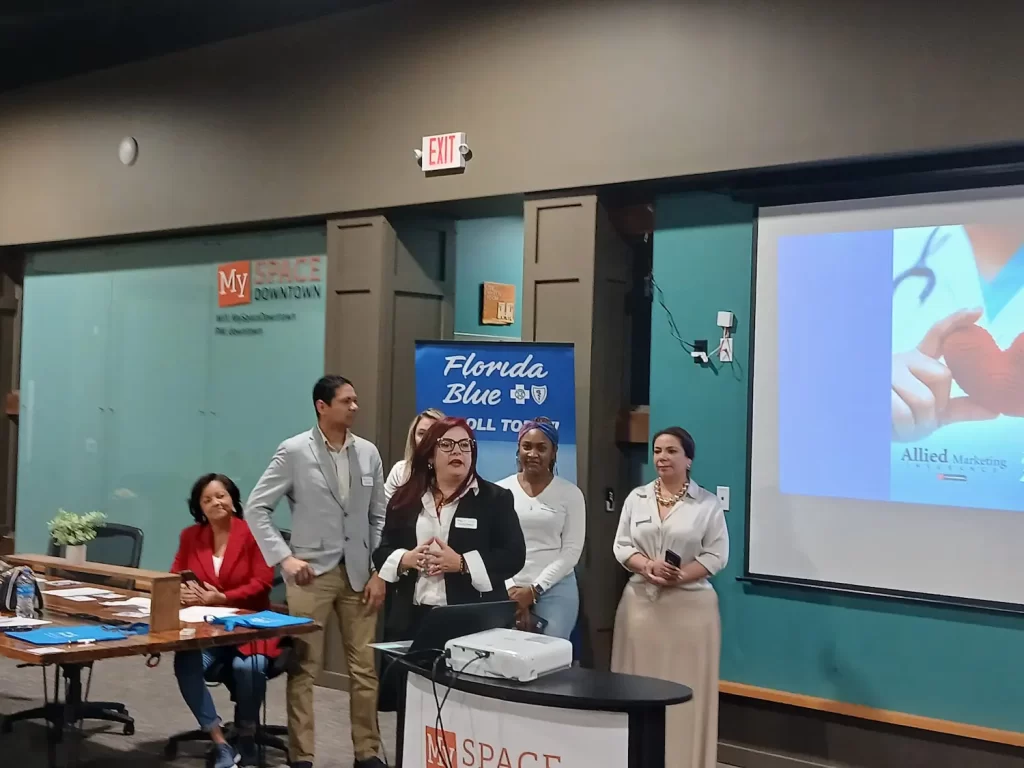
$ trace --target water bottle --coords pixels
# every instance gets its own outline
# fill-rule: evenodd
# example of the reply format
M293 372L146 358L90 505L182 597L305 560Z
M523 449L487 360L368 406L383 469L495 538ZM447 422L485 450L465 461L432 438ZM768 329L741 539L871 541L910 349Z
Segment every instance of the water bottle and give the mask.
M36 586L33 578L25 573L21 573L17 578L16 587L16 616L20 618L37 618L36 603L35 599L36 593Z

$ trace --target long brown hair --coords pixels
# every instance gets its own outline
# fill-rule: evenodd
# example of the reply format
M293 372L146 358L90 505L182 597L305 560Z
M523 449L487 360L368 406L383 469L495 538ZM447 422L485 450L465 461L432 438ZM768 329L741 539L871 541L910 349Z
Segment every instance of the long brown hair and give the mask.
M437 443L450 429L461 427L466 431L471 441L471 461L468 474L451 497L457 499L476 478L477 448L474 432L466 420L458 417L446 417L437 421L431 426L415 449L410 460L408 480L397 489L388 504L385 525L389 527L409 525L413 524L422 507L422 497L427 491L436 488L436 475L433 463L433 459Z

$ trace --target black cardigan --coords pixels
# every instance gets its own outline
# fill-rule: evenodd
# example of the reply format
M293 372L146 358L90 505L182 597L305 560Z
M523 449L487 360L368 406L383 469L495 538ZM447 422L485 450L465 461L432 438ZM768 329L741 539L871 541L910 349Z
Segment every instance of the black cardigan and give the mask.
M480 593L472 584L469 574L447 573L445 579L447 601L449 605L508 600L505 581L521 571L525 563L526 545L511 491L478 478L478 490L469 492L461 498L448 535L448 545L459 554L476 551L482 559L492 586L492 592ZM401 575L397 582L388 585L388 604L385 619L386 635L399 636L411 628L414 590L418 572L414 570ZM413 550L417 545L415 522L418 515L403 524L397 524L389 512L380 544L371 557L378 572L396 549ZM454 521L467 518L476 520L476 527L458 527Z

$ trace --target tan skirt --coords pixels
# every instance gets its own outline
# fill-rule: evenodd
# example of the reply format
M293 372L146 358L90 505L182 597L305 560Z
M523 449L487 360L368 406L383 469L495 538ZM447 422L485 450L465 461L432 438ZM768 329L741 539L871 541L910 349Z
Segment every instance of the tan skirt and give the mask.
M711 590L660 589L655 600L648 596L647 585L630 582L625 588L616 613L611 668L616 672L659 678L684 684L693 690L693 700L668 708L666 719L666 768L716 768L718 732L718 693L721 632L717 594Z

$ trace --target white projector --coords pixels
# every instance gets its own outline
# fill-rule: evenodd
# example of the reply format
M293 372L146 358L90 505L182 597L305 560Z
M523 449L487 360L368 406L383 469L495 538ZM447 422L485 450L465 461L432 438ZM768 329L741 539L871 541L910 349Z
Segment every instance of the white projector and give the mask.
M493 629L453 639L447 642L445 648L450 653L449 666L454 672L524 682L535 680L539 677L572 666L572 645L568 640L509 629Z

